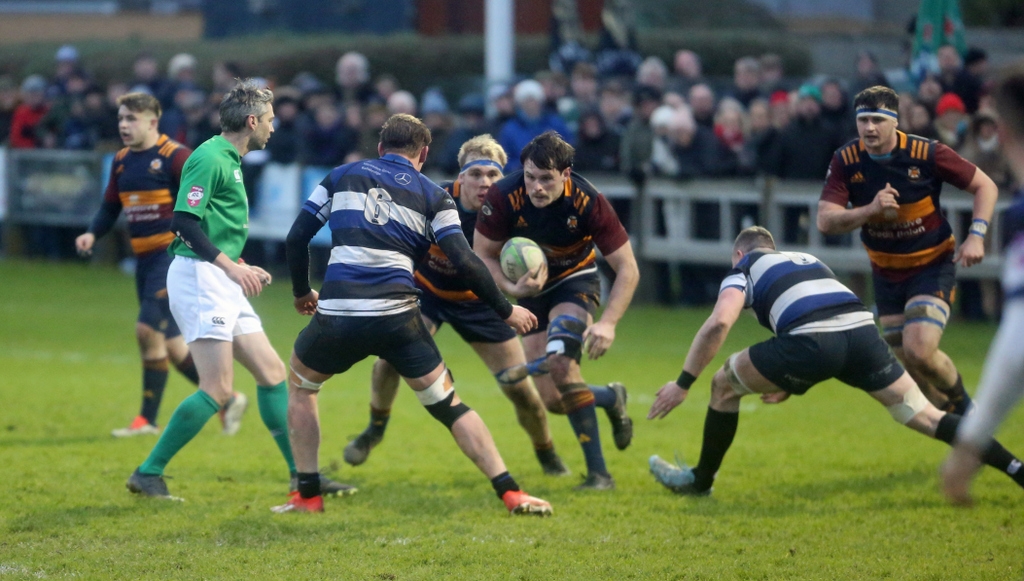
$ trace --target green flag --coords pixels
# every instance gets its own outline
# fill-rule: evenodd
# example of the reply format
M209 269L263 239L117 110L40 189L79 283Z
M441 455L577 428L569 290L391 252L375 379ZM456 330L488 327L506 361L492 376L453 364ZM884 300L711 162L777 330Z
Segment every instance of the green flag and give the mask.
M912 53L911 68L912 76L919 81L928 73L938 71L938 64L936 54L939 48L945 45L953 45L963 57L967 49L964 26L958 0L921 0L916 22L916 30Z

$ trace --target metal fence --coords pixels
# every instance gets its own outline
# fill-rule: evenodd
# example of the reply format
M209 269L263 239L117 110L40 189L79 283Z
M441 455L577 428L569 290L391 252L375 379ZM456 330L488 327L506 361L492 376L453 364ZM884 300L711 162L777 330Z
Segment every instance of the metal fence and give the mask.
M714 265L728 265L734 236L746 225L762 224L774 233L782 249L812 253L839 272L870 272L870 264L856 234L837 237L824 237L816 228L817 206L822 183L760 179L675 181L659 179L649 180L642 189L621 175L591 174L586 177L611 200L626 204L632 216L631 234L639 257L650 261ZM47 150L0 150L0 215L9 225L41 225L87 227L100 203L112 156L97 153ZM269 163L261 168L250 218L250 238L282 242L304 199L331 169ZM958 240L963 240L970 225L973 196L947 185L942 192L942 206ZM990 242L985 262L972 268L957 270L962 278L997 278L1001 264L1000 244ZM1001 240L1001 213L1010 203L1008 195L1000 198L987 240ZM329 245L329 235L323 230L313 243Z

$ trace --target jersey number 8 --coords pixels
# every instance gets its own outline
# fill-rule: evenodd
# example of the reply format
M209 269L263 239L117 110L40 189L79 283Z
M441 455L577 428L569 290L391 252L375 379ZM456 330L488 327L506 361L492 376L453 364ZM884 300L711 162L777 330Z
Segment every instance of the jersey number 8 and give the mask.
M389 222L392 208L391 204L392 198L388 192L381 188L371 188L367 194L366 201L364 208L364 216L367 221L375 225L383 225Z

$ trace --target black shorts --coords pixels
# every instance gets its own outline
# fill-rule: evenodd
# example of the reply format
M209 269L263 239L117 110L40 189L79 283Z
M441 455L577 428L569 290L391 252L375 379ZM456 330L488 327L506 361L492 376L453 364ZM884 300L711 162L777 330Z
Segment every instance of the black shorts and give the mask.
M445 322L449 323L464 341L471 343L502 343L516 337L515 331L501 319L497 313L480 300L464 301L452 301L444 299L424 290L420 298L420 308L422 315L431 320L439 327Z
M168 268L172 258L166 251L158 251L151 254L137 259L135 274L137 296L140 306L138 321L164 334L166 338L173 338L182 334L174 320L170 310L166 284Z
M904 369L894 356L873 324L845 331L778 336L750 347L749 354L754 367L767 379L788 393L802 395L814 385L834 377L851 386L870 392L886 388L903 375Z
M949 253L901 282L893 282L874 272L873 276L874 294L879 316L903 314L908 300L916 295L927 295L936 297L952 305L955 299L955 287L956 263L952 262L953 254Z
M424 377L443 362L440 354L417 308L397 315L374 317L327 316L317 313L299 335L294 346L296 356L306 367L323 374L340 374L372 354L378 356L392 364L401 376L409 378Z
M591 316L595 313L600 303L600 279L596 273L583 275L568 279L547 290L536 296L519 299L518 304L532 312L538 318L538 326L526 335L546 332L549 322L549 313L556 305L564 303L572 303L584 308Z

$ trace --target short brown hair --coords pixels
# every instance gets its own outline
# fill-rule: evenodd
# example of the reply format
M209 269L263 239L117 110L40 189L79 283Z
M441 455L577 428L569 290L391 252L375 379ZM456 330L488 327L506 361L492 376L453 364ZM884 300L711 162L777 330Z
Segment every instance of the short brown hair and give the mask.
M119 107L123 106L136 113L139 113L148 111L153 113L159 119L163 113L159 101L153 96L149 94L141 92L131 92L123 95L117 98L116 103Z
M997 82L992 92L995 107L1001 123L1009 133L1018 140L1024 141L1024 60L1015 63L1005 68L1001 71Z
M858 109L862 107L873 109L884 108L894 112L898 111L899 105L899 98L896 92L890 88L881 85L877 85L863 90L854 97L854 110Z
M760 226L752 226L741 231L735 240L733 250L742 252L745 254L756 248L766 248L777 249L772 234L766 229Z
M491 160L497 162L503 166L507 165L507 154L499 143L489 134L484 134L472 138L464 143L460 148L458 155L458 162L461 168L468 161L470 157L476 157Z
M520 163L525 166L526 161L532 161L537 168L543 170L549 170L554 169L561 172L568 168L572 167L575 151L573 147L560 137L556 131L550 130L536 137L525 146L520 155Z
M267 113L267 109L273 102L273 92L269 89L263 88L253 79L239 80L234 87L223 97L219 109L221 130L231 133L242 131L246 126L246 121L250 115L260 117Z
M383 125L380 132L380 141L381 149L386 153L390 152L407 155L416 155L425 147L429 146L432 140L431 132L422 121L411 115L405 114L394 114Z

